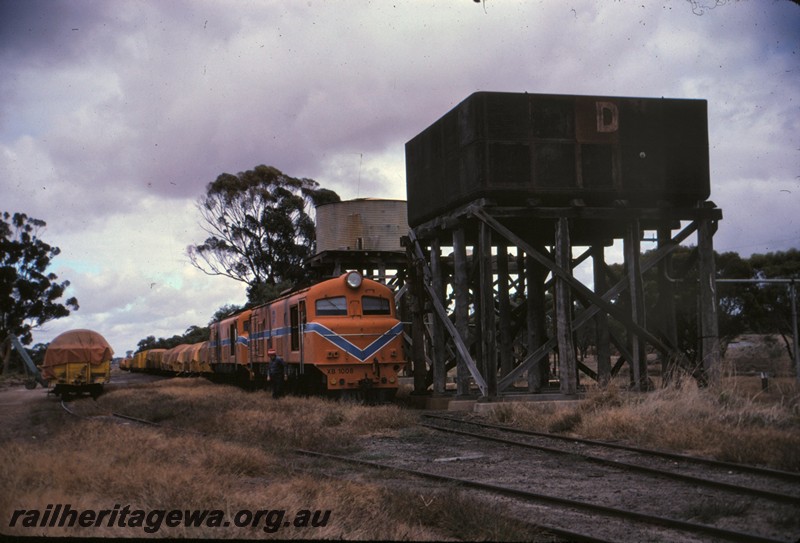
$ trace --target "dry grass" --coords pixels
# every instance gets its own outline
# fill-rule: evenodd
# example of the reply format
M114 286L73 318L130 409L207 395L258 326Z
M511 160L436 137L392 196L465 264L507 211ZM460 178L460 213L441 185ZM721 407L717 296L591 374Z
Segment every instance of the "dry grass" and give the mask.
M769 392L760 390L760 380L741 378L726 378L719 387L707 389L697 387L692 378L680 379L676 385L644 394L629 393L613 385L605 389L589 389L585 400L578 405L535 404L510 404L497 406L491 416L494 420L534 430L564 433L594 439L619 440L640 445L711 456L722 460L763 465L783 470L800 471L800 388L789 379L772 381Z
M130 388L102 396L95 405L84 404L98 412L119 412L148 420L206 433L223 440L256 443L268 450L299 448L329 452L342 451L352 447L359 436L375 432L383 432L409 426L415 418L407 411L392 405L366 407L357 403L339 402L322 398L306 398L287 396L275 402L267 392L247 392L235 387L215 385L200 379L174 379L159 382L147 387Z
M13 509L44 509L47 504L68 503L79 509L111 509L117 503L148 511L162 509L220 509L229 520L239 510L331 510L330 522L322 528L286 529L267 534L262 528L163 527L152 535L139 529L114 527L25 529L18 527L11 533L23 535L114 537L279 538L373 540L547 540L494 508L478 503L453 489L445 491L387 485L386 474L362 475L357 479L342 466L321 464L326 473L344 473L345 478L327 477L306 470L307 460L291 453L295 447L333 453L356 450L361 437L379 434L401 435L405 439L419 438L415 413L393 406L369 406L311 398L288 397L275 401L265 392L246 392L236 388L210 384L201 379L175 379L107 392L96 402L87 399L71 403L72 409L88 418L78 419L65 414L51 397L27 410L25 431L0 444L0 487L0 517L6 525ZM615 387L590 391L585 401L577 405L507 404L496 408L495 419L533 429L565 432L593 438L614 439L787 469L800 469L800 401L796 384L773 380L769 391L761 391L759 382L729 379L720 389L698 389L691 380L647 394L632 394ZM106 418L115 411L190 431L167 430ZM711 504L691 514L702 517L717 507Z
M219 509L231 520L239 510L286 510L288 515L304 509L331 511L328 525L317 528L284 528L267 534L262 526L238 528L186 527L169 528L165 525L151 535L139 528L97 527L12 528L10 534L33 536L244 538L278 538L372 540L533 539L525 526L454 492L438 492L421 500L419 492L387 489L380 477L357 480L323 477L303 469L304 460L289 451L297 447L338 452L355 448L359 436L409 430L417 418L412 413L395 406L365 406L316 398L286 398L276 401L264 392L251 393L198 380L172 380L109 392L95 402L86 400L70 403L71 409L87 418L77 419L62 412L54 400L47 398L47 413L40 412L30 431L34 434L0 444L0 454L9 461L0 464L0 518L8 522L14 509L44 509L49 504L71 504L73 509L112 509L116 504L146 511L181 509ZM113 411L194 431L171 431L107 418Z

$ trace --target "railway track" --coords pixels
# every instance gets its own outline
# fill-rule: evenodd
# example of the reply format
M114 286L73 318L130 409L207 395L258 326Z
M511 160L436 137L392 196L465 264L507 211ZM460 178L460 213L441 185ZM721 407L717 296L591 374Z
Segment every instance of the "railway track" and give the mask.
M750 542L784 542L789 540L741 531L730 530L709 525L618 508L519 489L509 486L488 483L461 477L456 477L407 468L346 456L303 450L298 450L299 453L314 457L345 462L393 472L402 472L412 476L435 480L440 482L487 492L493 494L512 497L537 503L543 503L642 524L645 528L654 526L682 532L682 534L662 539L674 541L696 540L703 541L707 539L693 539L692 536L709 536L716 540ZM619 541L617 534L607 538L579 531L569 530L553 525L537 522L536 526L561 537L577 541ZM662 532L655 540L660 540L669 532ZM632 527L627 527L624 531L631 531Z
M559 455L566 455L596 464L733 492L739 495L757 497L800 506L800 474L748 465L738 464L644 448L529 431L498 425L431 414L423 414L424 418L435 420L446 425L420 424L430 429L528 448ZM466 431L458 427L470 426L479 428L482 432ZM621 450L624 454L625 460L619 459ZM508 434L524 438L511 439Z
M339 463L367 471L381 470L392 475L381 479L387 486L409 478L425 478L433 484L461 488L488 502L499 504L510 516L529 524L533 533L546 532L566 541L635 541L644 540L693 542L710 541L776 542L796 541L800 528L796 519L800 499L800 487L794 474L748 467L734 473L734 465L641 449L521 431L502 426L425 413L416 436L377 436L365 441L363 450L347 456L307 450L290 451L300 457ZM132 422L172 430L184 430L114 412L104 419ZM302 469L328 477L353 478L353 471L333 474L313 460ZM731 515L702 515L692 511L694 501L716 512L729 508ZM718 478L727 475L729 480L716 480L703 472L713 468ZM627 456L623 461L605 457L610 454ZM685 466L697 459L693 469ZM638 455L639 465L631 457Z

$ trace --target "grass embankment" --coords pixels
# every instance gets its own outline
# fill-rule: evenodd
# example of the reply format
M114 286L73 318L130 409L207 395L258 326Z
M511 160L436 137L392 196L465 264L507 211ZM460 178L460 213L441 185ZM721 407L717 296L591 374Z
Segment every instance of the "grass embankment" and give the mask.
M118 390L109 389L97 402L82 400L69 404L74 411L91 418L77 419L63 412L54 398L40 396L27 412L27 429L0 444L0 534L109 537L274 538L397 540L536 540L538 536L504 515L502 509L474 501L456 489L439 490L388 481L392 474L367 472L357 475L353 469L336 463L317 462L313 472L306 469L308 460L291 452L297 448L336 453L354 451L363 437L389 434L409 439L421 439L414 412L395 406L367 406L321 399L288 397L275 402L266 392L249 392L196 379L174 379ZM550 403L498 404L491 416L496 421L541 431L550 431L597 439L608 439L796 471L800 470L800 392L793 380L772 379L770 391L762 392L757 378L725 380L719 388L699 389L692 380L682 380L678 386L638 395L613 387L589 392L584 402L569 406ZM301 528L273 524L274 532L266 532L264 518L256 527L169 527L163 523L151 534L140 528L103 523L87 528L43 528L7 527L14 509L44 509L50 504L70 504L73 509L111 510L117 505L145 511L219 509L230 522L238 511L285 510L290 521L299 510L332 511L325 526ZM163 429L102 419L113 411L192 431ZM319 476L321 469L340 477Z
M586 400L576 405L521 403L499 405L490 413L491 420L534 430L568 434L590 439L618 440L638 445L707 456L726 461L759 465L790 471L800 471L800 389L792 378L772 379L768 391L760 390L760 379L752 377L729 377L716 387L698 388L694 380L688 378L679 380L675 386L646 393L631 393L612 386L604 390L589 389Z
M53 407L32 421L29 436L0 445L5 463L0 464L0 526L7 526L14 509L45 509L48 504L71 504L73 509L113 509L117 504L145 511L181 509L221 510L229 523L239 511L285 510L287 522L299 511L332 511L326 526L301 528L282 525L271 534L263 529L269 519L262 519L256 527L168 527L163 523L152 535L139 528L100 525L89 528L19 528L20 521L11 533L25 535L116 537L160 536L202 538L308 538L378 540L420 540L461 539L508 540L531 539L532 535L512 520L504 520L499 510L471 500L457 491L434 491L411 487L394 489L384 485L386 475L376 472L350 479L321 476L304 469L303 460L290 451L297 448L328 452L346 452L356 448L359 437L410 431L416 416L397 406L365 406L316 398L287 397L275 402L266 392L249 393L233 387L214 385L200 379L174 379L105 393L97 402L82 400L68 404L76 413L97 418L76 419L61 411L55 399L47 398ZM134 423L124 424L101 419L112 411L193 431L166 430ZM347 473L348 467L318 464L333 473Z

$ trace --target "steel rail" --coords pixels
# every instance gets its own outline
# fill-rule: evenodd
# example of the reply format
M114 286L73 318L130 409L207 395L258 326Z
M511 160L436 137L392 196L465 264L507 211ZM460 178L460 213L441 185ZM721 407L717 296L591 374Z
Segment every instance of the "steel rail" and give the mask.
M568 541L575 541L585 543L614 543L614 540L605 539L579 532L567 530L559 527L541 524L542 523L535 524L518 519L514 519L535 529L541 530L549 534L566 539ZM147 420L118 413L112 412L112 416L146 425L169 429L175 429L198 433L200 433L193 430L164 425L160 423ZM77 418L86 419L93 418L80 415L69 409L62 399L61 406L68 414ZM323 474L329 477L334 477L329 474ZM107 416L102 418L108 420ZM311 470L302 470L307 472Z
M797 496L703 478L620 461L603 458L583 453L564 450L500 437L484 435L452 428L447 428L430 424L420 423L420 426L450 433L532 449L550 453L576 457L586 461L631 471L635 471L676 480L759 497L782 502L800 505L800 496Z
M784 540L778 540L756 534L728 530L705 524L701 524L653 515L555 496L472 480L432 473L349 457L300 449L293 450L300 454L355 464L365 465L378 469L405 473L460 486L491 492L537 502L542 502L589 511L606 515L693 533L701 533L723 538L732 541L759 543L784 543Z
M534 530L541 531L540 536L554 535L565 539L570 542L574 541L586 543L617 543L618 539L602 539L595 535L590 535L585 533L572 531L546 524L529 522L515 517L513 517L514 522L518 522L527 526ZM294 465L288 468L293 471L313 476L321 476L339 480L349 480L347 478L324 471L312 468L301 467Z
M800 482L800 473L716 460L703 457L699 457L664 451L589 439L565 436L544 432L525 430L504 425L497 425L428 413L422 413L423 417L445 420L506 431L512 433L548 438L558 440L597 446L651 455L673 460L677 460L741 471L753 474Z

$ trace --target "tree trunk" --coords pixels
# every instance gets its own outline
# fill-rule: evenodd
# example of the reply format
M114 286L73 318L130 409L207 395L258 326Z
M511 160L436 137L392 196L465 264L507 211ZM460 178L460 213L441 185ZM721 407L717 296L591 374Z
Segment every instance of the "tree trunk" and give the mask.
M0 360L2 364L0 372L3 374L7 374L10 372L11 356L11 342L10 337L6 337L0 344Z

